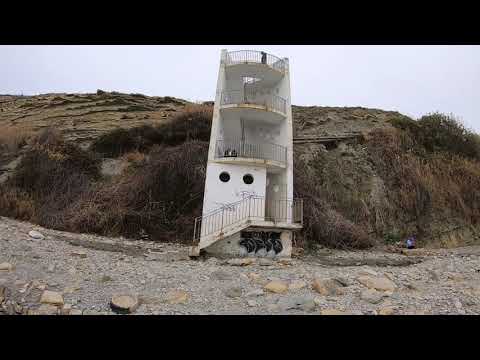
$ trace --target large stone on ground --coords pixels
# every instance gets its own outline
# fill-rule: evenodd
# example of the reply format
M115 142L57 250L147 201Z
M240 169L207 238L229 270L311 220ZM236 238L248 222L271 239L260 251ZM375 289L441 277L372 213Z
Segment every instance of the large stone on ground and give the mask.
M345 293L343 288L342 290L343 285L338 281L334 279L327 279L315 278L312 283L312 287L315 291L324 296L331 296L342 295Z
M189 295L188 293L182 290L172 290L167 293L166 300L169 304L173 305L178 304L184 304L188 301Z
M365 289L360 295L361 299L370 303L375 304L379 303L383 298L385 294L374 289Z
M282 298L276 303L281 311L294 310L300 310L310 312L314 310L316 306L315 300L311 297L285 297L287 298Z
M379 308L378 314L381 315L393 315L395 313L395 309L391 306L387 306L380 309Z
M265 294L263 290L264 289L256 289L251 291L246 294L247 297L256 297L261 296Z
M271 281L265 285L264 289L270 292L282 294L280 293L284 293L288 291L288 287L286 283L281 281L275 280L273 281Z
M70 304L66 304L61 308L60 313L62 315L69 315L72 309L72 305Z
M29 315L57 315L59 310L58 307L50 304L44 304L40 305L37 309L31 310L30 310L26 313Z
M227 297L232 298L237 298L241 296L242 296L243 291L242 288L238 287L231 287L233 288L229 288L224 292Z
M42 293L40 300L41 303L44 304L58 305L62 305L64 304L64 300L62 295L58 292L46 290Z
M31 238L35 239L39 239L39 240L44 238L44 235L39 232L35 230L33 230L28 233L28 234Z
M2 262L4 263L0 263L0 271L6 271L4 272L11 271L13 270L13 265L7 262Z
M116 295L118 296L113 296L110 302L110 306L113 311L119 313L132 313L138 308L139 304L138 298L134 296L124 295Z
M360 282L360 283L369 288L381 291L387 291L392 292L396 289L396 285L392 281L385 277L363 276L361 276L356 279Z

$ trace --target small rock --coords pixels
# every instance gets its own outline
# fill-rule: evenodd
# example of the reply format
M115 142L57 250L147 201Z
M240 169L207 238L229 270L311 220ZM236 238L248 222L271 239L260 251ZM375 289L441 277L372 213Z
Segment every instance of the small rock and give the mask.
M0 271L6 271L4 272L12 271L13 269L13 265L7 262L2 262L4 263L0 263Z
M407 282L406 281L405 286L408 290L417 291L418 289L417 285L415 283L411 282Z
M290 290L299 290L304 288L308 285L307 284L305 281L301 280L295 280L290 283L288 287L289 287Z
M236 298L241 296L243 292L242 288L237 287L233 287L228 289L224 292L226 296L232 298Z
M324 296L331 296L342 295L344 294L344 290L340 288L342 286L339 282L334 279L325 279L315 278L312 284L312 287L315 291Z
M64 303L63 297L60 293L52 291L46 290L42 293L40 300L41 303L46 304L59 305L63 305Z
M251 273L247 274L247 276L250 280L257 284L264 286L265 285L269 282L267 279L262 278L259 274L254 273Z
M83 314L82 310L78 309L71 309L69 313L69 315L81 315Z
M284 293L288 291L288 287L287 284L281 281L271 281L264 286L265 290L275 293Z
M256 301L254 300L247 300L247 305L250 307L256 307L258 305Z
M103 275L100 280L100 282L104 283L107 282L113 281L113 279L111 277L107 275Z
M72 309L72 305L70 304L66 304L61 308L60 313L62 315L69 315Z
M31 238L36 239L44 239L44 235L37 231L33 230L28 233L28 234Z
M345 312L337 309L323 309L325 310L321 310L321 315L347 315L349 314Z
M278 301L277 304L282 311L291 310L301 310L309 312L314 310L316 306L314 299L310 297L295 297L291 298L283 298Z
M379 315L393 315L395 313L395 309L393 307L389 306L381 308L380 308L378 312Z
M379 303L383 298L384 294L374 289L367 289L362 292L360 296L361 299L370 303L375 304Z
M278 261L279 264L282 265L288 266L293 264L293 260L289 258L280 258Z
M246 294L247 297L256 297L264 295L264 293L263 289L258 289L251 291Z
M439 281L440 278L438 274L434 270L428 269L427 270L427 271L431 279L435 281Z
M337 282L342 286L345 287L347 287L351 285L351 281L348 279L344 277L336 277L332 279Z
M360 283L369 288L372 288L376 290L385 291L393 291L396 289L396 285L390 280L384 277L365 276L361 276L356 279L360 282Z
M184 304L188 301L189 295L188 293L182 290L172 290L167 293L166 301L170 304L172 305L177 304Z
M218 271L214 271L210 276L211 279L218 280L230 280L234 277L228 272L223 270L216 270Z
M49 304L42 304L37 309L28 311L27 314L32 315L57 315L58 313L58 309L56 306Z
M272 260L263 258L260 258L258 261L258 265L263 266L270 266L274 265L274 262Z
M135 296L123 295L116 295L118 296L113 296L110 302L110 306L111 308L114 312L123 313L132 313L138 308L139 304L138 298L134 297Z
M87 258L87 252L82 250L76 250L72 252L71 251L71 256L76 256L82 258Z
M229 259L226 263L232 266L245 266L253 264L255 261L255 259L253 258L240 258L236 259Z

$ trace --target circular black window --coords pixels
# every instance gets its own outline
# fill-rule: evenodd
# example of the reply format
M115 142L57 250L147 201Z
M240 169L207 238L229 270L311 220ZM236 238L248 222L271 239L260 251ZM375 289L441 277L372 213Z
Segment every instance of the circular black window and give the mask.
M243 180L245 184L252 184L254 180L252 175L248 174L247 174L243 176Z
M223 182L228 182L230 180L230 176L228 172L223 172L219 175L219 179Z

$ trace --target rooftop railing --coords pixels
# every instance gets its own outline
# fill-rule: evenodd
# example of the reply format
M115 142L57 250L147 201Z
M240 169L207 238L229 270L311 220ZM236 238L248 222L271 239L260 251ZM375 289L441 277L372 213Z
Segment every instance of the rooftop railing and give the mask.
M235 157L244 158L270 160L279 162L285 164L287 160L287 151L286 147L276 144L266 142L253 144L254 143L247 143L241 140L235 141L231 141L217 140L216 145L215 158L237 158Z
M286 68L286 64L285 60L279 58L273 55L264 52L251 50L240 50L240 51L227 52L226 65L228 66L240 64L245 63L252 63L265 64L278 71L285 73Z
M281 113L286 115L286 100L279 96L268 94L262 94L258 91L248 90L233 90L222 92L221 105L246 104L265 106L266 110L273 110Z

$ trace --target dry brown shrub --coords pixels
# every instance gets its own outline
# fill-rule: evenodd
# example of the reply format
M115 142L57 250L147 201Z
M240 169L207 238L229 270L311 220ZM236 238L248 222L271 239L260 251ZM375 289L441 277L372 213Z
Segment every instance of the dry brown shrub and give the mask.
M480 197L475 189L480 188L480 163L475 160L469 159L444 151L431 153L427 153L406 133L396 129L380 130L372 132L367 144L373 161L379 174L385 182L390 190L387 195L390 203L394 206L394 211L388 215L392 218L414 219L420 236L425 234L428 230L428 224L432 218L459 219L468 223L477 224L480 219Z
M332 204L326 201L324 189L320 186L316 167L296 156L294 163L295 170L294 171L295 176L294 181L295 196L304 199L304 226L302 234L305 245L316 243L330 247L341 248L366 248L374 245L373 239L369 237L365 229L349 220L339 212L332 208Z
M63 210L90 187L93 181L99 178L99 162L93 155L63 140L59 133L51 129L47 129L34 138L31 146L21 160L14 173L3 186L5 190L2 194L3 201L9 204L8 216L19 217L35 222L43 226L54 228L61 228L64 220ZM17 205L12 201L13 196L17 196ZM22 210L27 209L34 208L34 211Z
M33 132L27 129L17 127L9 126L0 126L0 153L6 152L9 153L15 153L22 147L27 144L28 139L32 136Z
M0 215L14 218L22 220L30 220L35 219L35 203L33 198L27 193L19 189L15 188L4 187L0 186Z
M193 218L201 213L208 145L206 142L191 141L175 147L157 148L149 154L148 159L142 167L135 168L120 177L113 179L109 182L98 182L90 191L83 193L80 199L65 210L65 228L80 232L91 232L114 236L121 235L134 238L144 231L151 236L153 240L190 242L193 230Z

